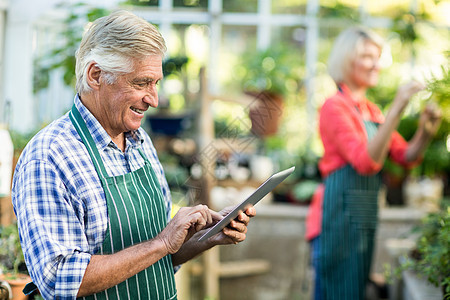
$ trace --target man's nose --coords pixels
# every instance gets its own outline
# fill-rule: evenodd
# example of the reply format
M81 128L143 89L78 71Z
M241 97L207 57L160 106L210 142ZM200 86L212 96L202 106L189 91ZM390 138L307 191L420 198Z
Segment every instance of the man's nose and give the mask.
M146 103L150 105L152 107L156 108L158 105L159 100L158 97L158 93L155 91L148 91L150 92L146 93L142 100Z

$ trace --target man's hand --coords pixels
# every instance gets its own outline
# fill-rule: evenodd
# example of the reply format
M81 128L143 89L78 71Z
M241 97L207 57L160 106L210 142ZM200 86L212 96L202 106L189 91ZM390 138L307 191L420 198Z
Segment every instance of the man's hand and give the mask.
M177 252L183 244L193 236L197 232L209 226L214 222L220 219L220 215L212 211L205 205L198 205L193 207L185 207L181 208L160 234L156 238L161 240L165 245L169 254L173 254Z
M245 240L247 229L247 225L249 224L250 218L256 216L256 211L254 207L250 207L238 215L236 219L231 222L227 227L217 234L202 242L198 242L198 239L203 235L207 228L212 226L222 219L224 215L228 214L235 207L228 207L218 213L209 209L212 219L212 223L204 226L203 230L197 233L194 238L191 239L182 245L181 249L172 256L172 261L174 265L179 265L189 260L203 252L217 245L236 244Z
M236 244L245 240L247 231L247 227L250 221L250 218L256 216L256 209L252 206L248 208L243 212L240 212L238 216L233 220L232 220L228 226L224 228L221 232L211 238L214 244ZM230 212L234 207L228 207L219 212L220 215L224 216Z

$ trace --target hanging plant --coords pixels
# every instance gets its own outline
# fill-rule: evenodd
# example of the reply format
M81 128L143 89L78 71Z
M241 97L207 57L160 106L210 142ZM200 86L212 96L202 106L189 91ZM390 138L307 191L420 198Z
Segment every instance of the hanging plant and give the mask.
M34 64L34 74L33 91L36 93L43 89L47 88L49 83L50 74L53 70L60 69L63 71L63 79L65 84L75 88L76 77L75 72L75 53L82 39L82 28L80 25L80 20L91 22L98 18L108 14L110 11L102 8L88 6L87 4L81 3L69 4L63 3L58 5L59 8L69 11L68 15L63 21L62 30L59 34L60 38L63 42L44 55L35 59Z

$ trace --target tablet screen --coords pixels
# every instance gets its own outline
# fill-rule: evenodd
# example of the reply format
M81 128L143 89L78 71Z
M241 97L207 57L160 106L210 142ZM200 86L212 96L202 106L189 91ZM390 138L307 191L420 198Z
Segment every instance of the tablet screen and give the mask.
M218 233L225 227L234 219L238 216L240 211L245 211L248 207L257 203L265 196L270 192L279 184L289 176L295 169L295 166L290 168L274 174L268 178L265 182L260 185L256 191L238 205L229 213L200 237L199 241L205 240L214 235Z

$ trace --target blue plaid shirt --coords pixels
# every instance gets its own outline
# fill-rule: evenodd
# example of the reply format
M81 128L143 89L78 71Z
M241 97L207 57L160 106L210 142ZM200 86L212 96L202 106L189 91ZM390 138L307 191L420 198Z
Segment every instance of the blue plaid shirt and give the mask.
M108 223L106 198L100 181L90 157L79 136L71 122L67 113L39 132L28 144L22 153L15 170L12 192L12 199L19 226L22 247L27 265L33 281L38 287L44 298L75 299L92 254L98 251L103 242ZM76 95L75 104L84 120L98 148L109 176L118 176L141 168L144 164L144 160L137 149L141 148L151 163L159 179L166 202L167 219L170 220L171 201L169 189L160 163L150 138L141 128L137 132L127 133L126 140L126 149L123 153L112 141L110 137Z

